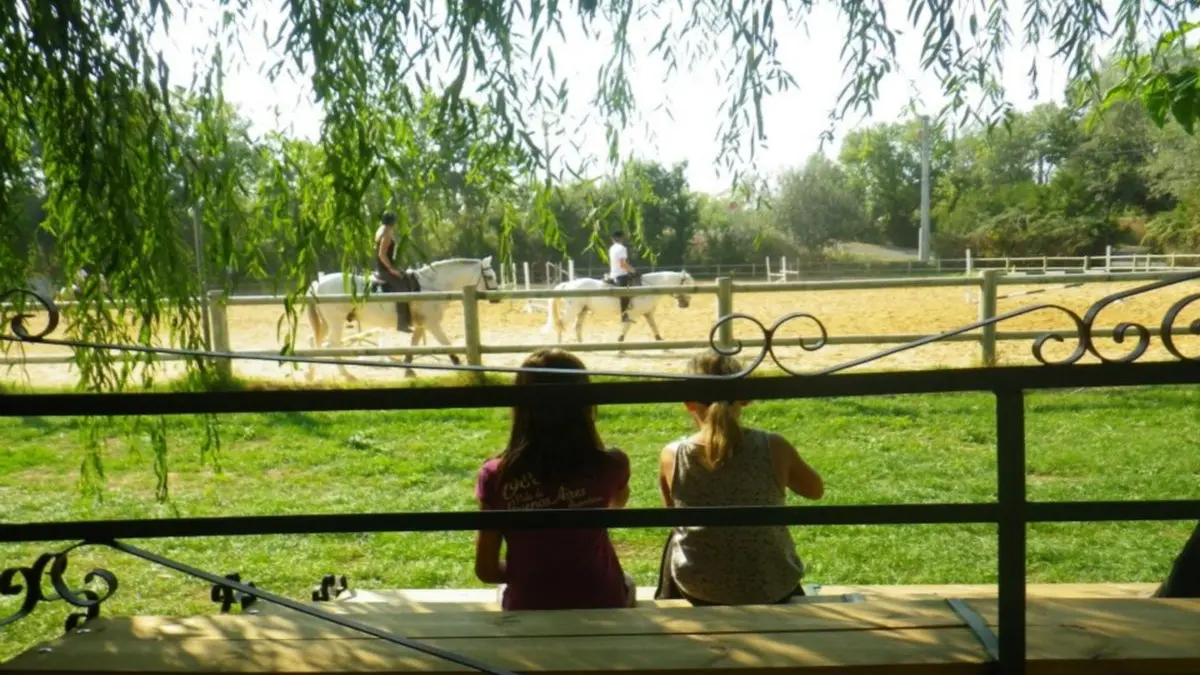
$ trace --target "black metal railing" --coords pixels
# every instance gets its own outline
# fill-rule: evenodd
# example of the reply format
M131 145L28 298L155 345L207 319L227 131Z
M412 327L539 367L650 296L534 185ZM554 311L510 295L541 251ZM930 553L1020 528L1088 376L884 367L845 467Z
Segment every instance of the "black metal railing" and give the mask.
M1200 319L1177 327L1182 312L1200 297L1190 294L1173 303L1162 318L1160 338L1172 361L1138 363L1150 346L1150 329L1133 322L1118 323L1110 339L1127 350L1114 358L1099 350L1094 325L1099 313L1119 300L1200 279L1200 273L1189 273L1108 296L1093 304L1083 316L1059 305L1035 305L805 375L785 365L773 349L790 343L812 352L825 344L825 327L809 314L788 315L769 328L744 314L722 317L709 335L714 349L728 353L742 351L740 342L723 348L716 338L722 324L747 319L763 329L762 351L739 373L725 377L610 372L644 380L587 384L494 385L356 390L329 392L296 390L207 393L84 393L0 395L0 416L137 415L501 407L534 403L550 395L558 400L592 404L663 403L724 398L765 400L976 391L994 393L997 436L997 498L995 502L894 505L742 507L343 514L50 522L0 524L0 542L79 541L64 552L43 555L29 567L12 568L0 574L0 594L25 594L21 608L0 626L28 615L42 602L62 599L87 611L75 622L96 614L101 603L116 590L116 577L102 570L88 574L105 582L106 592L73 592L63 579L68 552L83 544L101 544L226 589L489 673L505 671L263 590L237 580L213 574L124 543L122 539L280 534L445 531L595 527L628 528L695 526L930 524L997 524L1000 634L996 665L1004 673L1025 671L1025 580L1026 530L1029 523L1200 519L1200 500L1122 502L1029 502L1026 494L1024 392L1045 389L1200 384L1200 357L1186 355L1176 338L1182 333L1200 337ZM836 373L906 350L1044 309L1067 314L1079 344L1066 359L1050 360L1041 353L1047 341L1063 342L1069 336L1052 330L1032 343L1033 355L1044 365L909 372ZM156 348L104 345L49 338L58 314L51 303L35 296L48 312L52 329L33 331L26 326L29 312L18 312L11 322L12 333L0 339L57 344L77 348L162 350ZM818 336L786 343L777 336L780 325L798 318L815 322ZM769 358L790 374L783 377L746 377ZM457 371L515 372L521 369L463 366ZM48 574L58 596L42 595L42 576ZM207 358L241 358L229 353L185 352ZM1102 363L1077 365L1089 353ZM388 362L346 365L392 367ZM319 363L337 360L277 358Z

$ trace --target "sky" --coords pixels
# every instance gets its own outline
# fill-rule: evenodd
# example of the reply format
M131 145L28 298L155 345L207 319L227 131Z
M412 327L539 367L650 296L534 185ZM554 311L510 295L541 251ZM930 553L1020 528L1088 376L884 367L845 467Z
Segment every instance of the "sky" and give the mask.
M666 68L659 57L647 54L650 45L658 39L661 24L635 22L630 39L636 58L631 80L642 119L622 134L622 150L668 164L686 160L691 188L716 194L729 188L731 176L717 164L719 108L727 93L726 84L719 81L715 61L697 64L691 72L677 73L664 83ZM768 146L757 155L759 175L773 176L798 165L819 149L822 132L829 127L828 116L846 79L839 58L846 26L831 2L818 2L802 28L778 25L779 57L799 85L790 91L773 94L762 104ZM225 94L251 121L253 133L289 127L294 134L314 140L318 137L322 114L311 98L305 77L282 76L272 83L259 69L278 60L279 54L268 49L262 37L261 20L275 25L283 6L275 0L256 0L256 30L248 30L225 82ZM901 71L890 74L881 85L874 112L868 117L853 111L834 127L834 143L827 143L822 152L834 158L845 132L873 123L897 121L910 115L906 108L915 95L922 103L921 112L935 114L944 102L936 77L919 69L922 34L907 23L907 0L885 0L891 27L905 31L896 42ZM1047 59L1048 49L1021 48L1021 1L1009 10L1015 37L1005 56L1003 81L1009 102L1024 110L1038 103L1061 99L1066 79L1066 66ZM612 54L609 42L586 38L568 22L566 45L557 37L551 42L560 76L571 77L570 129L583 116L596 87L596 71ZM162 49L175 78L184 78L202 58L196 54L211 46L207 28L220 19L218 11L201 9L186 17L174 16L168 35L157 35L156 46ZM607 150L603 126L594 120L570 135L582 153L605 159ZM1034 99L1026 73L1036 58L1039 65L1039 95ZM673 115L654 109L666 102Z

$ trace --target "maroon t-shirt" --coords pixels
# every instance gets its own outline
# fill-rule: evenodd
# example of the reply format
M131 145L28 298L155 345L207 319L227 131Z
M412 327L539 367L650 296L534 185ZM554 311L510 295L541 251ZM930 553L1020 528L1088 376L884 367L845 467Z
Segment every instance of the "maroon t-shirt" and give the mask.
M626 606L626 592L623 572L606 529L581 529L516 530L502 532L506 543L506 586L501 606L507 610L600 608L618 608ZM543 483L526 471L501 482L498 471L500 458L489 459L481 468L477 477L476 498L489 510L605 508L615 494L628 484L630 473L628 457L619 450L609 450L611 460L593 474L554 484Z

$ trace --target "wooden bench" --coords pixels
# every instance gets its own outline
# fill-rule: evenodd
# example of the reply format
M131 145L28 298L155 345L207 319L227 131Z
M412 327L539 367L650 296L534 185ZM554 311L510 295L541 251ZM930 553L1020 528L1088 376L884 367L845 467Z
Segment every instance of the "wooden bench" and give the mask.
M671 675L709 670L750 675L761 671L914 674L983 674L989 671L989 652L963 616L947 599L877 596L861 602L816 602L778 606L728 607L650 607L639 610L586 610L547 612L444 611L422 614L399 610L362 619L372 625L514 671L563 674L620 672ZM465 668L296 613L260 615L218 615L177 619L160 617L102 618L86 623L82 630L34 647L0 667L6 673L122 672L127 674L235 672L249 673L468 672ZM1028 671L1031 675L1200 673L1200 600L1034 597L1028 603ZM997 622L996 599L983 597L960 601L995 633ZM384 603L328 602L321 606L360 607Z

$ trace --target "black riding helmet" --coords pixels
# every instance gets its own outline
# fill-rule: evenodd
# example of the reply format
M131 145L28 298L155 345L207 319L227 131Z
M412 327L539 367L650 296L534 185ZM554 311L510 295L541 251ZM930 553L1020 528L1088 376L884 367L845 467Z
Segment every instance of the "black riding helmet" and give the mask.
M381 218L381 223L386 226L391 226L395 225L396 221L396 214L390 211L386 211L388 212L384 212Z
M624 232L620 230L616 230L611 233L611 238L616 239L620 239L624 237Z

